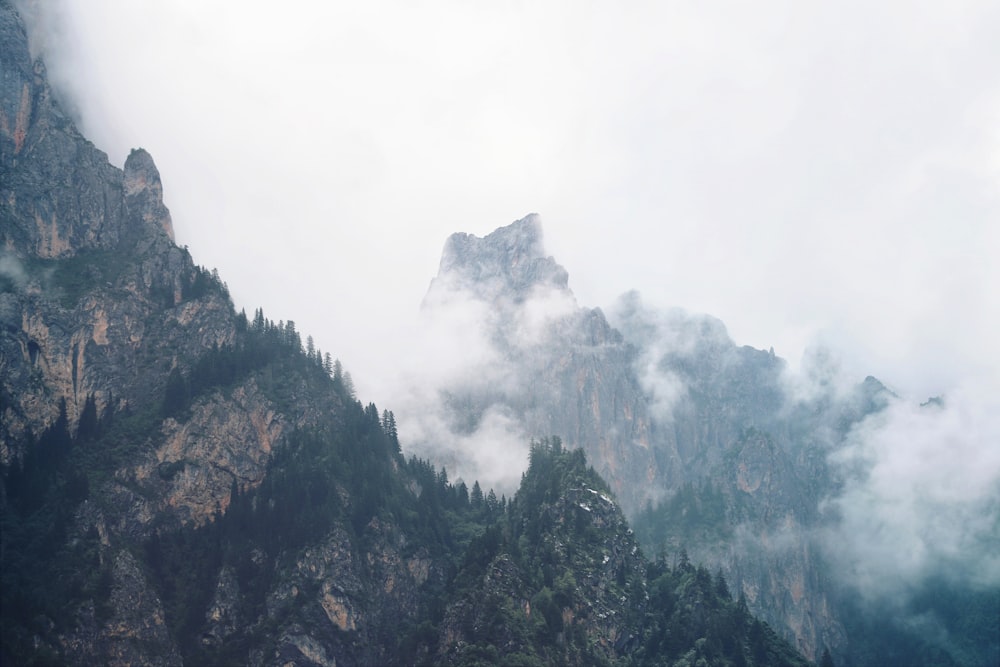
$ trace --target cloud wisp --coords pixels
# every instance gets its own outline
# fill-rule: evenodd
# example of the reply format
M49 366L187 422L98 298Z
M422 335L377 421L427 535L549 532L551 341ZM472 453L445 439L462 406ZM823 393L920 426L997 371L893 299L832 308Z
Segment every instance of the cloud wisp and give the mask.
M831 462L843 478L843 490L825 501L825 508L835 519L822 538L844 581L868 600L904 600L930 577L940 577L957 585L981 589L1000 586L1000 405L996 401L997 394L980 387L970 387L920 406L895 398L886 409L865 419L850 432L843 446L831 455Z

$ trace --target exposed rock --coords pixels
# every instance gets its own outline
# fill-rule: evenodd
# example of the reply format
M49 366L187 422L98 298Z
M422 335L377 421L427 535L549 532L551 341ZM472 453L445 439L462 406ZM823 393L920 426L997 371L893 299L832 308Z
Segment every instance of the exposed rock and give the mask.
M219 645L234 634L241 626L242 621L239 617L238 608L240 593L238 582L232 568L228 566L224 566L220 569L218 581L211 605L206 613L207 630L202 639L202 643Z
M474 291L479 298L488 301L505 298L517 302L524 301L536 287L568 290L568 274L565 269L544 253L541 222L535 213L504 227L481 239L470 234L456 233L447 239L440 263L438 275L432 283L427 297L432 298L440 290L466 289Z
M113 570L114 582L111 595L112 617L101 632L102 653L95 662L124 666L140 664L160 666L182 665L181 657L167 630L161 602L149 587L135 558L124 548L115 557ZM89 664L89 660L84 659L80 664Z
M451 409L451 427L457 432L474 432L490 410L499 410L524 428L526 439L559 434L569 446L582 448L602 476L611 481L623 504L635 510L648 498L658 471L651 440L651 425L646 402L631 372L634 352L598 309L580 308L568 287L568 272L544 252L540 219L534 214L481 238L466 234L452 234L445 246L438 275L432 282L422 308L428 317L448 316L451 308L465 309L469 300L486 306L482 335L495 350L500 362L478 375L472 370L460 386L444 387L445 402ZM423 443L410 444L418 452Z
M130 211L136 211L146 224L160 225L170 240L174 240L172 222L169 212L163 203L163 191L159 173L149 153L143 149L135 149L129 154L124 166L124 189L126 204Z

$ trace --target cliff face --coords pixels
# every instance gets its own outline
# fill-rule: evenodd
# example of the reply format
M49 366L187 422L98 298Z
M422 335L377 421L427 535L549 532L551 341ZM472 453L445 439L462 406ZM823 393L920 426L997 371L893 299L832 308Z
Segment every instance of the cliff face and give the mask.
M160 199L162 191L155 166L144 150L133 154L126 163L125 173L109 164L106 155L85 140L55 102L41 61L31 62L24 25L10 3L4 2L0 11L0 35L3 41L0 116L0 164L4 177L0 214L4 222L0 238L6 251L22 257L66 258L88 250L116 248L121 241L146 236L147 243L156 237L147 234L149 229L160 229L168 240L174 239L170 218Z
M611 481L621 501L631 510L639 507L656 475L657 465L651 443L651 427L646 402L631 374L635 351L609 323L601 310L580 308L568 286L568 272L545 253L539 218L533 214L482 238L464 234L451 235L445 246L440 267L423 303L424 314L432 320L471 309L482 312L485 321L477 323L483 344L491 348L497 360L485 374L467 373L456 385L444 387L442 394L452 428L457 432L473 432L491 411L499 411L523 428L527 439L559 434L569 446L583 449L603 477Z
M100 412L121 410L130 402L140 402L160 388L164 372L145 363L141 353L162 344L188 355L206 342L224 343L232 338L232 322L227 322L228 304L222 299L207 298L182 304L182 286L193 277L194 266L186 252L174 246L171 218L162 201L160 178L151 157L140 149L130 154L123 172L109 164L105 155L82 137L54 101L41 62L31 62L24 28L12 7L6 3L0 9L0 33L3 39L0 120L0 235L3 290L0 296L4 406L0 438L0 461L6 465L21 454L11 448L29 432L38 434L55 421L62 401L74 426L88 396L93 396Z

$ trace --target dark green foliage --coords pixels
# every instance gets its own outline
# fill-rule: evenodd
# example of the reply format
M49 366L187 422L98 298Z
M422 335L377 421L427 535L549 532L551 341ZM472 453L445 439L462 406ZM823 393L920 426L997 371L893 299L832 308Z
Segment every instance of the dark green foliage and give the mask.
M838 658L837 663L846 665L903 664L921 667L935 665L1000 665L1000 588L973 589L939 577L928 580L902 604L867 606L858 598L842 601L845 609L845 630L853 639L843 660Z
M190 393L187 380L183 375L179 368L175 366L168 377L161 412L164 417L175 417L180 415L182 411L186 409L190 402Z
M661 560L649 565L649 601L643 645L637 652L636 665L696 665L807 665L808 663L766 625L750 615L743 600L735 602L719 593L719 578L713 579L707 570L684 561L673 569Z
M686 483L671 496L656 506L647 505L635 519L635 530L640 542L645 545L652 545L661 550L675 550L684 544L695 542L702 543L720 541L728 537L733 523L727 516L727 499L723 492L709 481L698 485Z
M21 465L7 471L4 478L5 499L0 512L0 578L0 630L5 656L27 663L29 655L38 659L30 635L49 637L53 629L49 621L63 627L71 622L78 602L88 598L94 602L97 619L107 618L107 604L110 594L110 566L101 561L100 542L96 528L70 538L74 510L90 493L87 475L75 465L75 450L100 429L95 419L81 438L70 437L64 403L57 421L29 448Z
M621 561L616 572L606 572L602 566L610 561L593 557L633 543L611 523L618 510L607 510L610 494L605 483L588 467L581 451L564 451L558 438L532 444L529 469L507 511L469 545L451 589L451 605L461 610L461 642L446 653L449 665L483 664L501 654L505 665L512 654L520 664L749 665L807 665L806 661L747 611L745 600L733 601L723 577L691 564L685 556L673 569L662 559L646 565L641 556ZM593 633L600 623L595 614L609 600L616 606L616 623L627 631L614 647L598 648ZM516 603L523 597L530 601L530 615ZM617 600L635 599L621 606ZM648 600L636 594L645 590Z
M211 293L219 293L229 300L230 297L228 287L221 279L216 268L210 271L201 266L195 266L191 274L182 284L182 300L186 301L200 299Z

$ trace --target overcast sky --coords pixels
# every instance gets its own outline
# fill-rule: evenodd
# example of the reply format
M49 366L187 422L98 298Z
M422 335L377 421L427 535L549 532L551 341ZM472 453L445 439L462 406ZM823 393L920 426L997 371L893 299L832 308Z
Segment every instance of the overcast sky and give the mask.
M398 355L450 232L486 233L534 211L542 215L548 251L567 269L580 305L605 306L626 289L640 289L646 303L709 313L723 319L736 342L774 350L796 364L809 344L829 344L858 380L870 372L915 401L965 385L996 389L1000 383L1000 269L1000 5L994 1L789 2L308 2L167 0L47 0L34 3L51 77L78 114L84 132L120 167L132 146L148 148L159 166L179 245L188 245L197 262L220 270L240 307L262 306L271 319L290 319L351 370L364 400L379 400L378 383Z

